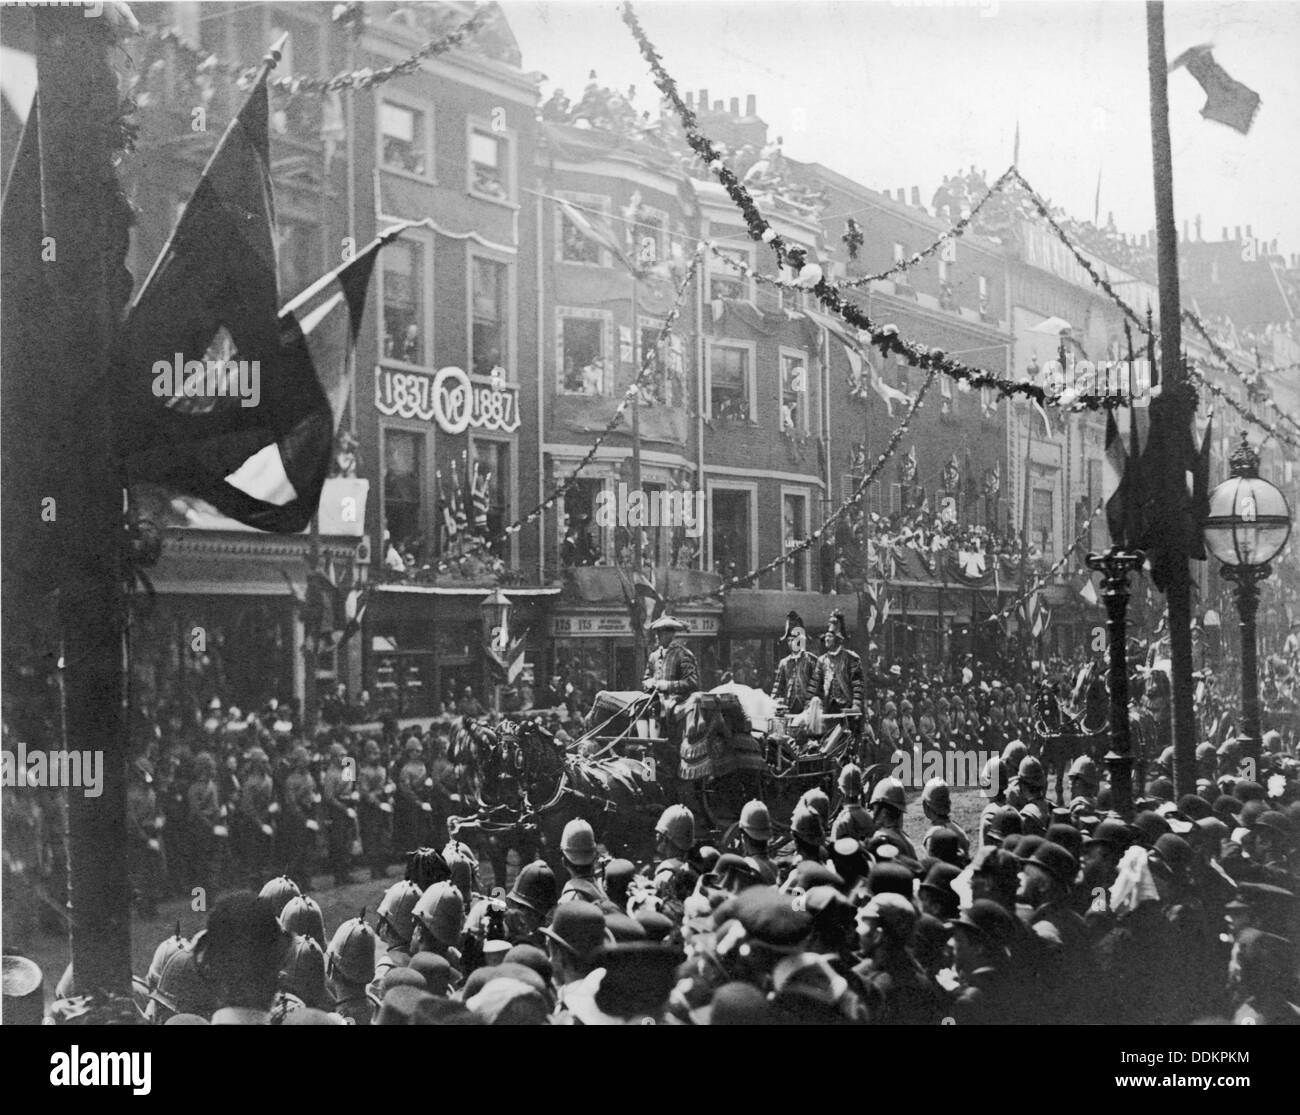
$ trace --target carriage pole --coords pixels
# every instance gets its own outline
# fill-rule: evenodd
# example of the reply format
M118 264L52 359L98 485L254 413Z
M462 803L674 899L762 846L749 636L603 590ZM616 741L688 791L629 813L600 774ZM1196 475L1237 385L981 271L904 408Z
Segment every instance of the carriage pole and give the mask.
M1090 553L1085 560L1089 568L1103 573L1102 597L1107 611L1109 716L1111 745L1104 758L1110 777L1113 810L1126 820L1132 817L1132 779L1133 761L1130 731L1126 642L1126 616L1129 593L1128 579L1130 571L1141 568L1146 556L1141 551L1131 552L1112 546L1102 554Z

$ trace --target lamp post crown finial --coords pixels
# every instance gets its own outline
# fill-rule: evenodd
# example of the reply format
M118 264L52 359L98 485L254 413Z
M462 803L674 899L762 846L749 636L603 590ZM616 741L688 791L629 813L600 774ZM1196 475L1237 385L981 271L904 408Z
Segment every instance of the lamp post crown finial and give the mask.
M1251 478L1258 477L1259 473L1260 457L1257 451L1250 446L1246 433L1243 431L1241 435L1241 443L1230 456L1229 461L1232 476Z

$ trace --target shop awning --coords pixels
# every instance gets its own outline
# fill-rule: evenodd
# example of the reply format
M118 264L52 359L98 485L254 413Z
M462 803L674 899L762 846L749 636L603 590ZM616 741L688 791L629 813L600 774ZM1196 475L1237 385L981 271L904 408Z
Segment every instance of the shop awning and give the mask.
M448 586L413 583L384 583L373 586L380 593L428 595L456 597L478 597L485 596L495 591L499 586L488 585L474 586ZM521 586L519 587L504 587L500 590L512 598L558 596L562 590L560 586Z

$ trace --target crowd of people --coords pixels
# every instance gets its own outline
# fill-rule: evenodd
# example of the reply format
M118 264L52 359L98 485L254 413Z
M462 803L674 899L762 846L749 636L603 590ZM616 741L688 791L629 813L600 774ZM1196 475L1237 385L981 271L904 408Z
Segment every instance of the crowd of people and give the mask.
M932 778L914 801L892 776L868 785L860 765L845 762L830 790L805 793L782 829L761 800L744 806L734 842L719 848L684 805L669 806L655 825L656 854L643 864L605 855L586 821L570 821L559 841L565 879L540 860L521 864L509 888L484 889L471 851L458 843L419 845L405 855L405 876L388 886L376 912L331 925L291 872L219 900L194 938L168 935L137 982L135 1015L154 1024L416 1025L1053 1024L1300 1023L1296 888L1300 880L1300 798L1296 759L1270 739L1255 779L1244 778L1232 758L1205 757L1200 791L1175 798L1163 755L1131 820L1109 811L1109 788L1091 758L1071 767L1069 801L1049 803L1041 763L1015 740L985 766L983 812L964 826L954 819L952 787ZM58 1022L87 1017L70 971L52 1011Z

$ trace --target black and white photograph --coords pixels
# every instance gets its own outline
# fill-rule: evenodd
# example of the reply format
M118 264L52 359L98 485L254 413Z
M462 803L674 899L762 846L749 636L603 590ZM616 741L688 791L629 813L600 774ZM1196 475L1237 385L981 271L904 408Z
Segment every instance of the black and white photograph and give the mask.
M96 2L0 4L3 1023L40 1030L19 1074L41 1087L105 1086L149 1095L162 1061L182 1062L188 1045L141 1026L830 1026L937 1028L919 1047L908 1030L869 1038L882 1067L893 1050L1057 1049L1055 1074L1085 1072L1092 1096L1258 1087L1265 1072L1294 1072L1257 1027L1300 1024L1300 2L1073 0ZM1084 1069L1065 1068L1076 1033L1103 1043ZM277 1060L276 1040L230 1046Z

